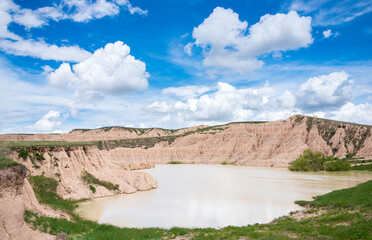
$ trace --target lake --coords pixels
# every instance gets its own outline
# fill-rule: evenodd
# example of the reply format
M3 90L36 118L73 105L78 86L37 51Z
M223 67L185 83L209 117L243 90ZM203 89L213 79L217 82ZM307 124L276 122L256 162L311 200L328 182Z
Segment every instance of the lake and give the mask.
M288 214L292 211L302 210L303 208L293 203L297 200L311 200L313 196L321 195L337 189L348 188L372 179L372 173L364 171L306 173L302 172L292 172L286 169L245 167L241 166L214 165L180 164L178 165L156 165L155 169L142 170L154 176L158 182L158 188L150 191L127 194L95 199L80 203L77 212L85 218L122 227L153 227L170 228L174 226L191 228L196 227L209 227L218 228L230 225L239 226L257 223L268 223L274 219Z

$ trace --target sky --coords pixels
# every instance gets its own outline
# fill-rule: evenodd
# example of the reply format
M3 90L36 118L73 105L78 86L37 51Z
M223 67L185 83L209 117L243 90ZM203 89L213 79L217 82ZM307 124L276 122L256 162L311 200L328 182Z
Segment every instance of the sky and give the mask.
M259 0L99 0L0 0L0 133L51 133L66 132L78 128L94 128L108 126L180 128L204 124L213 125L236 121L272 121L287 118L295 114L302 114L324 118L372 125L372 0L287 0L283 1Z

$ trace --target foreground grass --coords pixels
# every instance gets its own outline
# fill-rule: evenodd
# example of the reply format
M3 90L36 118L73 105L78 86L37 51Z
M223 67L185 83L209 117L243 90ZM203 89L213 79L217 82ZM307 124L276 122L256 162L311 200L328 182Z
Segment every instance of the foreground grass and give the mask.
M62 232L69 234L69 239L159 239L171 239L180 236L191 239L307 239L372 239L372 180L352 188L336 191L320 196L316 197L314 201L298 201L297 204L306 205L311 208L306 213L316 214L297 220L291 216L283 217L268 224L258 224L239 227L233 227L231 226L220 229L204 228L190 229L182 228L173 228L168 230L157 228L146 228L142 229L132 228L120 228L109 225L101 225L95 222L84 220L77 218L73 221L71 221L40 216L30 211L26 211L25 220L35 229L55 235ZM48 204L60 209L66 209L69 213L76 203L67 204L63 202L55 194L54 183L49 183L45 187L41 181L36 184L38 187L44 186L46 190L36 189L35 193L41 202ZM40 194L43 190L45 194Z

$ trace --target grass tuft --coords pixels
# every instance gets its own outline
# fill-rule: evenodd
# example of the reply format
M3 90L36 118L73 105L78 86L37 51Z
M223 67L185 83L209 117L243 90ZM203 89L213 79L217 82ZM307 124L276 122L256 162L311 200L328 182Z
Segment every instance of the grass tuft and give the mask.
M109 190L117 190L119 189L119 185L115 185L112 183L105 181L100 180L98 179L94 176L88 172L86 171L84 171L81 177L84 182L88 184L94 184L102 186L108 189ZM93 193L95 193L95 187L93 192L91 186L94 187L91 185L89 186Z

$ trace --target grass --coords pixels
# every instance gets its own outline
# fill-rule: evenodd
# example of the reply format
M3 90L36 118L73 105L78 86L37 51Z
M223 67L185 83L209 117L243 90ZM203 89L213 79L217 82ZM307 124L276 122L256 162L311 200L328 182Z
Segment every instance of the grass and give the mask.
M220 164L224 165L227 165L227 161L224 161Z
M298 204L303 206L308 204L309 206L317 208L324 207L339 208L351 210L357 210L361 212L372 212L372 181L368 182L364 183L352 188L333 191L333 192L320 196L315 197L315 201L307 201L295 202ZM369 216L372 217L372 215Z
M367 164L369 165L364 165L354 166L350 169L352 170L359 170L372 171L372 164Z
M84 171L82 176L81 177L84 182L88 184L94 184L102 186L108 189L109 190L117 190L119 189L119 185L114 185L114 184L110 182L104 181L98 179L94 176L88 172L86 171ZM92 191L94 194L96 189L95 190L94 186L90 185L89 187ZM94 187L94 191L93 189Z
M46 177L42 175L37 176L28 176L29 181L32 186L36 196L40 203L49 205L54 209L59 209L69 214L78 220L80 217L74 213L77 205L77 201L69 200L62 199L59 195L57 195L56 189L59 183L55 179Z
M170 161L172 162L168 162L168 164L183 164L183 162L177 161Z
M14 161L4 155L4 153L9 152L10 150L6 148L0 148L0 169L2 168L14 166L20 165L20 163Z
M2 168L14 166L20 165L20 163L14 161L6 157L7 156L0 155L0 169Z
M76 142L65 142L59 141L61 142L53 141L0 141L0 146L5 146L9 148L26 147L34 147L41 146L39 147L50 146L79 146L92 145L96 145L97 141Z
M285 239L293 238L294 239L372 239L372 180L352 188L335 191L321 196L316 197L313 201L298 201L297 203L301 205L307 205L312 208L304 212L310 214L320 212L317 216L309 217L297 220L290 216L279 218L268 224L258 224L239 227L229 226L221 229L203 228L187 229L189 228L173 228L169 229L153 228L121 228L103 224L101 225L95 222L77 218L73 221L39 216L35 213L28 211L25 214L25 221L35 229L55 235L62 232L68 234L70 239L93 239L97 240L104 239L171 239L177 237L195 239ZM54 191L55 183L49 184L45 186L48 191ZM42 203L40 197L44 195L35 194ZM54 195L46 199L54 199ZM42 177L44 182L48 178ZM61 210L66 207L57 207ZM54 202L52 206L57 206Z

